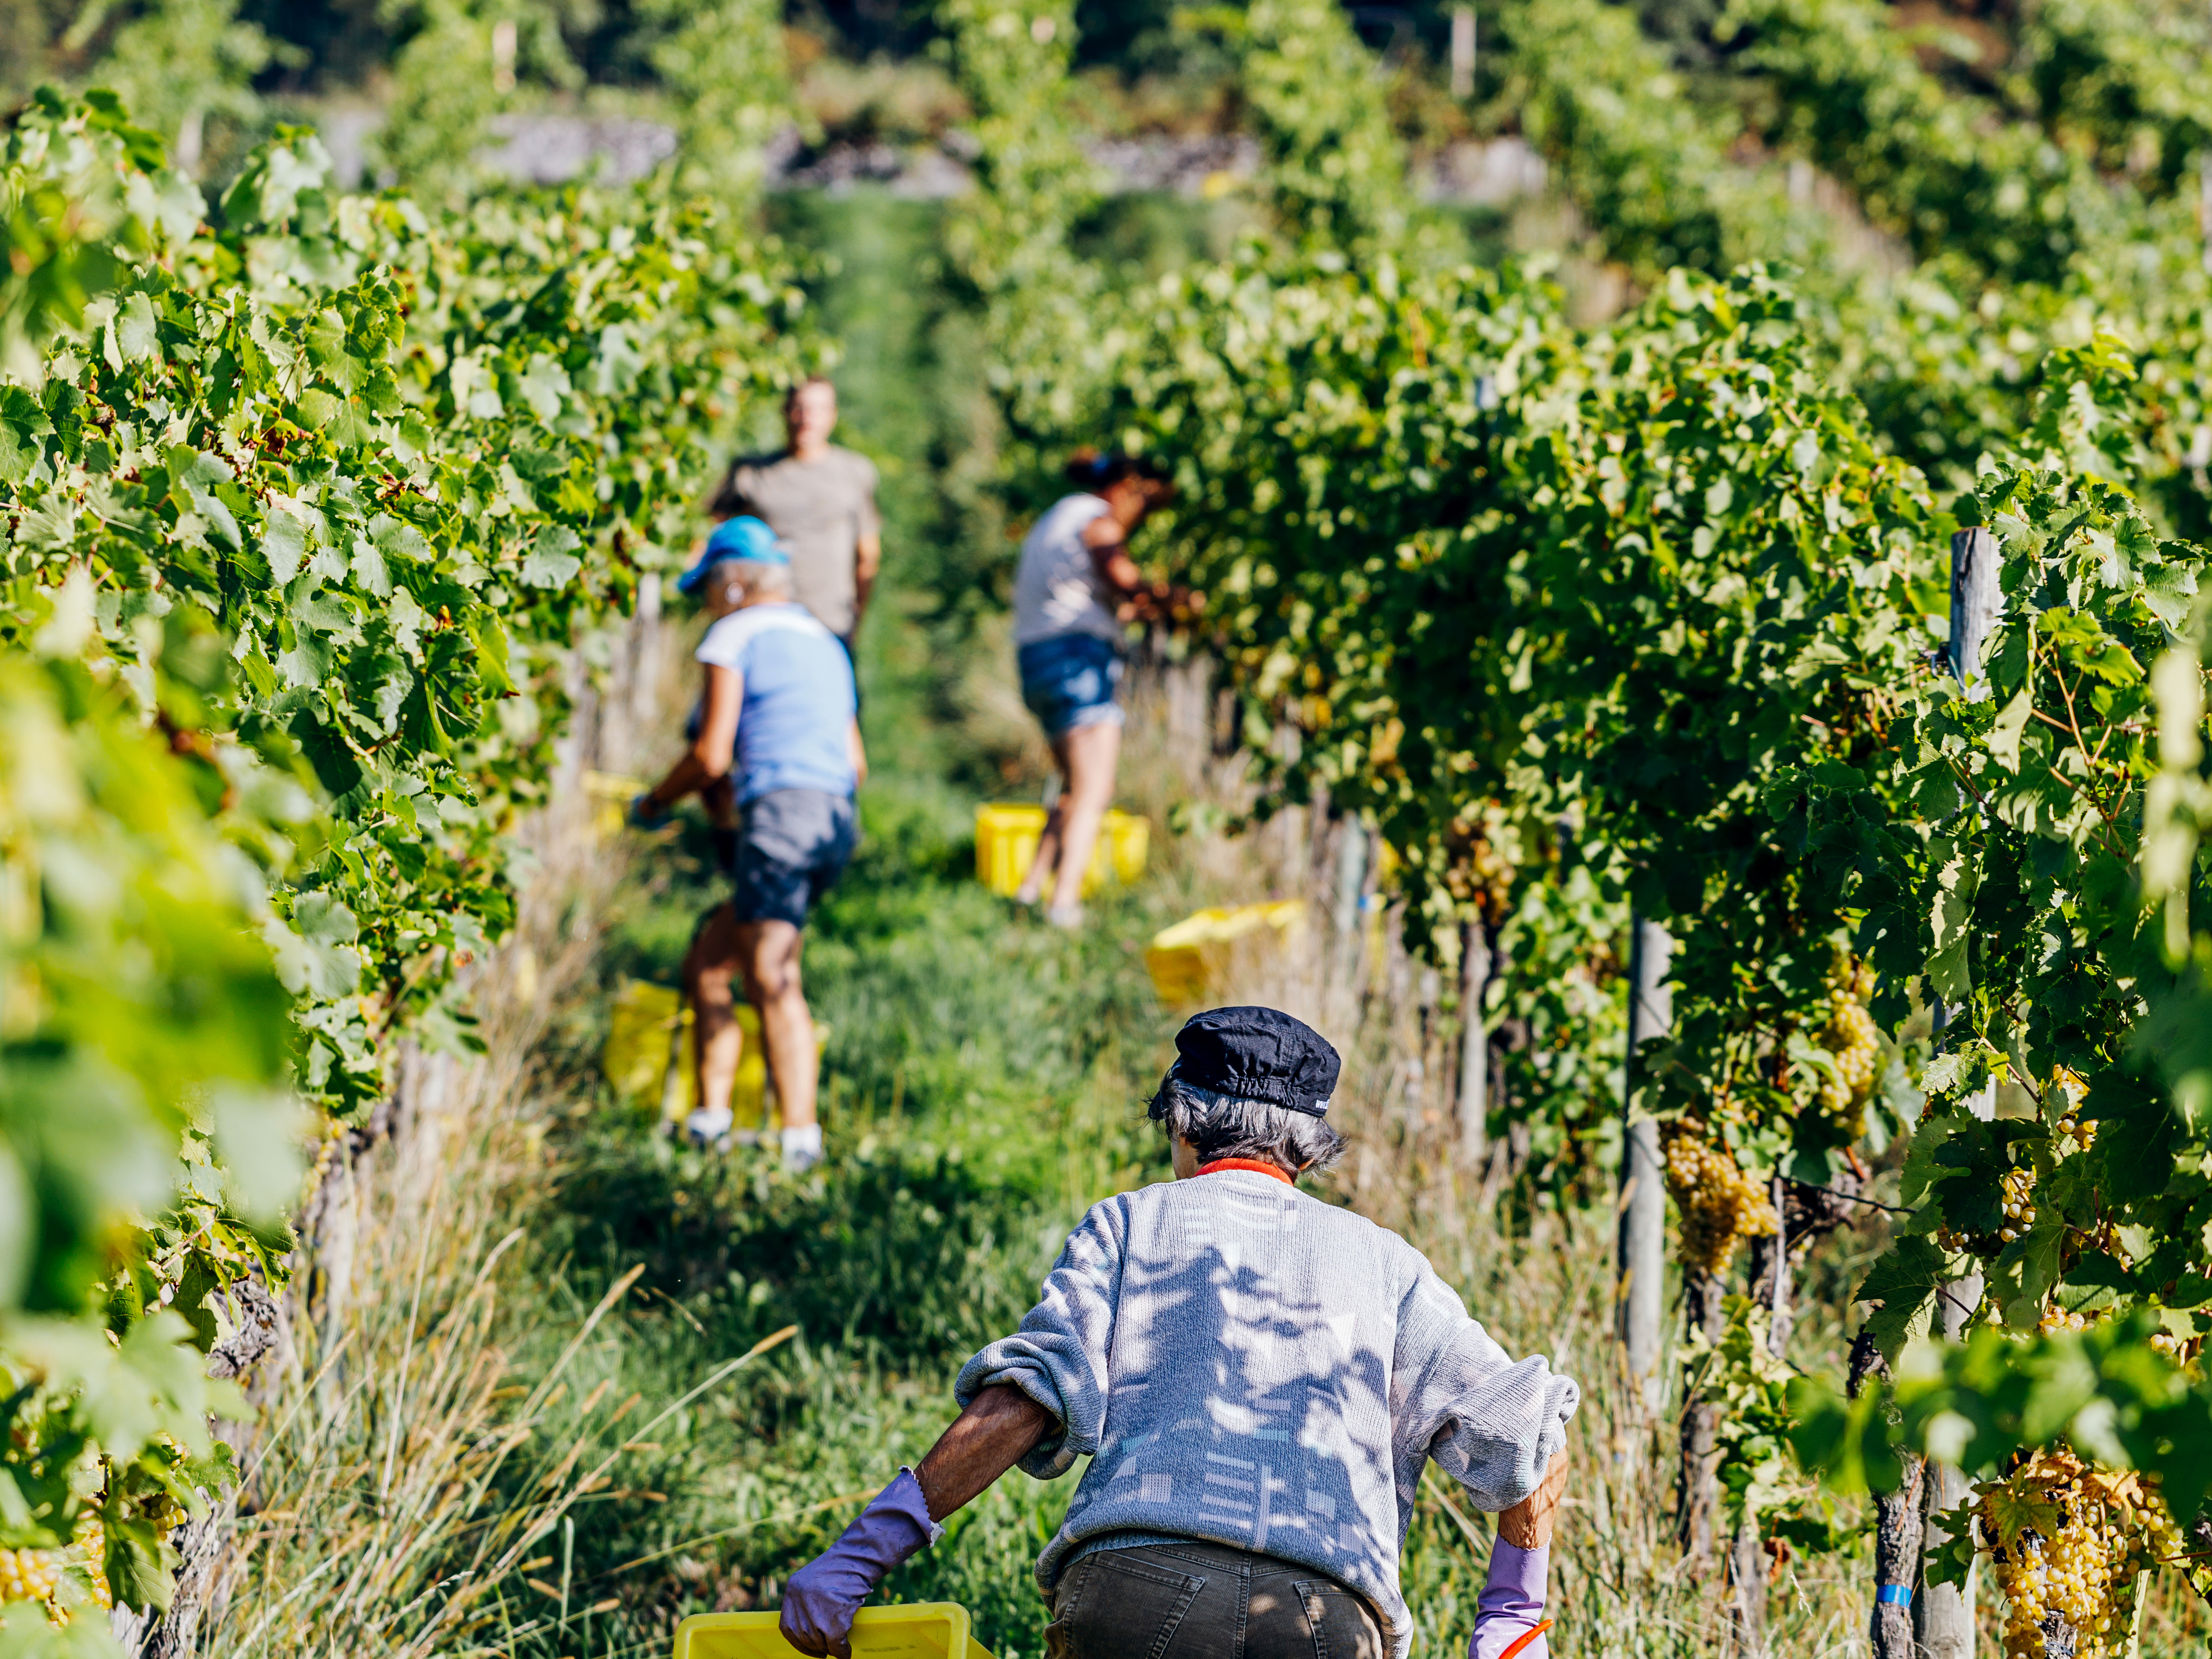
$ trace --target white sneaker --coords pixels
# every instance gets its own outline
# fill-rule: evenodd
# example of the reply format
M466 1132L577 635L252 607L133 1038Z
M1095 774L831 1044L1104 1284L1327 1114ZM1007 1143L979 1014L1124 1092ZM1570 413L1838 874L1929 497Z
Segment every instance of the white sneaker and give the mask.
M718 1150L726 1150L734 1121L733 1111L728 1107L714 1109L702 1107L690 1113L684 1121L684 1138L695 1146Z
M815 1123L799 1126L787 1126L781 1131L781 1142L785 1169L792 1174L802 1174L821 1161L823 1155L823 1141L820 1124Z
M1082 927L1087 919L1085 910L1079 902L1066 905L1048 907L1045 912L1045 920L1053 927L1071 931Z

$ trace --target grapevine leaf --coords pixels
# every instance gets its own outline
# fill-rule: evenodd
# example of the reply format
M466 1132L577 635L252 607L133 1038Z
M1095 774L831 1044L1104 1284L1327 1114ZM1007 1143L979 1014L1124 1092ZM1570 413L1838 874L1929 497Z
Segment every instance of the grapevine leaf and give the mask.
M1929 1551L1923 1559L1923 1581L1928 1584L1965 1584L1976 1554L1973 1504L1970 1501L1949 1511L1931 1512L1929 1521L1942 1524L1945 1540L1942 1547Z
M389 598L392 590L392 583L382 551L374 543L364 538L356 538L353 544L350 568L353 574L365 590L380 599Z
M627 393L635 385L646 360L631 341L629 331L621 323L611 323L602 331L593 366L593 392L602 397Z
M2159 1100L2130 1079L2115 1076L2103 1081L2100 1107L2112 1096L2122 1096L2124 1101L2112 1101L2112 1116L2100 1118L2100 1134L2090 1157L2109 1199L2120 1201L2148 1197L2165 1190L2173 1178L2176 1140L2183 1127L2179 1119Z
M2064 1274L2067 1286L2084 1289L2106 1289L2133 1291L2136 1285L2136 1277L2116 1257L2103 1250L2083 1251Z
M567 586L580 570L581 562L577 554L582 544L576 534L566 526L556 525L546 531L524 561L520 576L525 584L539 588L556 589Z
M1868 1318L1867 1326L1884 1355L1894 1361L1914 1336L1926 1333L1939 1291L1954 1275L1948 1255L1930 1240L1918 1236L1899 1238L1888 1253L1877 1260L1855 1294L1854 1300L1881 1304Z
M2000 1542L2008 1546L2019 1539L2023 1531L2032 1530L2045 1540L2054 1538L2063 1525L2064 1516L2059 1506L2033 1488L2014 1486L2007 1483L1994 1483L1982 1489L1987 1504L1990 1522L1995 1526Z
M264 933L274 952L279 975L288 990L326 1000L348 994L358 988L362 958L352 944L358 937L358 921L350 908L326 891L305 893L295 902L290 927L274 917L268 918Z
M220 1288L222 1282L204 1252L190 1252L176 1285L171 1304L191 1329L194 1343L204 1354L212 1350L219 1337L215 1314L205 1305L210 1293Z
M230 1180L228 1189L239 1210L261 1225L280 1225L287 1205L298 1191L302 1167L299 1150L306 1139L298 1101L289 1094L273 1090L251 1090L226 1085L210 1091L209 1104L214 1141Z
M1966 1082L1971 1073L1972 1060L1970 1055L1954 1050L1938 1054L1929 1060L1922 1075L1922 1088L1927 1095L1933 1097L1950 1094L1960 1089Z
M2009 772L2020 772L2022 738L2033 707L2029 690L2024 686L2008 703L1996 719L1984 741L1985 750Z
M571 391L571 383L564 368L541 352L532 356L524 374L518 378L518 386L529 406L542 422L550 423L560 415L563 398Z
M422 532L413 526L388 514L379 514L368 525L368 535L379 549L388 554L396 554L417 562L430 562L435 557L431 546Z
M306 561L308 529L306 520L295 512L275 507L265 516L261 549L273 579L279 586L289 586Z
M19 485L27 478L40 451L39 438L52 434L53 428L46 410L28 391L18 386L0 384L0 484Z
M158 349L155 320L150 301L145 294L138 291L125 297L117 310L110 326L121 362L131 364L152 360Z
M103 1570L117 1607L166 1613L174 1595L174 1570L182 1559L150 1524L112 1515L106 1517Z

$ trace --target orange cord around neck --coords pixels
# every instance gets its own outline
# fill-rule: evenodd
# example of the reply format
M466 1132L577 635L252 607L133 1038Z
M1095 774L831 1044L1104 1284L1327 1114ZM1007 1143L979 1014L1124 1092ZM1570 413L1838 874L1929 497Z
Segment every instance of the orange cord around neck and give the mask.
M1255 1159L1237 1158L1224 1158L1200 1164L1194 1173L1198 1176L1220 1171L1237 1170L1255 1172L1269 1176L1287 1184L1295 1185L1293 1177L1274 1164Z

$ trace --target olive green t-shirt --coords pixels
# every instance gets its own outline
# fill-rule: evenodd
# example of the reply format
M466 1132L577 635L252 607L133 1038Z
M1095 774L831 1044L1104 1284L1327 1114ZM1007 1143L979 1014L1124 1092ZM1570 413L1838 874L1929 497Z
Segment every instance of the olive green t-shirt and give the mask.
M738 458L714 495L708 510L717 519L748 514L764 520L790 552L795 599L835 634L849 640L855 626L857 545L861 536L879 532L880 521L873 496L878 477L872 462L853 452L833 445L819 460L801 463L787 453Z

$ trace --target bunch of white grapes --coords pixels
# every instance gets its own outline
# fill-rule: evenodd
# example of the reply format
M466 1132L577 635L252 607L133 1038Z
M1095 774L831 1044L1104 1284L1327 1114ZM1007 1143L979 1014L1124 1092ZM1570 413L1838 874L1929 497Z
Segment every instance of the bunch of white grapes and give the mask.
M112 1590L105 1571L105 1529L98 1510L88 1509L80 1517L74 1535L75 1547L84 1554L84 1568L91 1598L103 1610L112 1607ZM162 1525L157 1521L161 1536L166 1539L173 1525ZM174 1508L173 1501L163 1494L163 1502Z
M64 1559L62 1552L27 1549L0 1549L0 1604L22 1601L49 1602L59 1587Z
M2184 1553L2180 1533L2163 1504L2133 1476L2091 1468L2069 1450L2040 1450L2004 1479L1980 1487L1979 1526L1985 1539L2000 1540L1999 1498L2011 1512L2033 1505L2048 1518L2042 1526L2022 1526L2009 1542L1996 1542L1991 1551L1998 1583L2008 1601L2002 1642L2009 1659L2055 1659L2066 1651L2081 1659L2125 1654L2133 1626L2138 1571L2147 1566L2178 1561Z
M1825 1114L1855 1138L1864 1130L1865 1109L1880 1072L1881 1051L1878 1030L1866 1006L1872 993L1872 975L1867 965L1848 951L1837 951L1826 979L1830 1022L1817 1034L1817 1042L1832 1055L1836 1071L1820 1083L1820 1104Z
M1724 1272L1741 1239L1776 1235L1780 1224L1765 1188L1745 1174L1727 1147L1692 1120L1668 1123L1662 1131L1668 1188L1681 1218L1681 1256L1685 1266L1714 1275Z
M2002 1177L2001 1195L2003 1218L1997 1235L2003 1243L2011 1243L2033 1229L2038 1214L2033 1202L2036 1173L2032 1168L2017 1167L2006 1170Z

